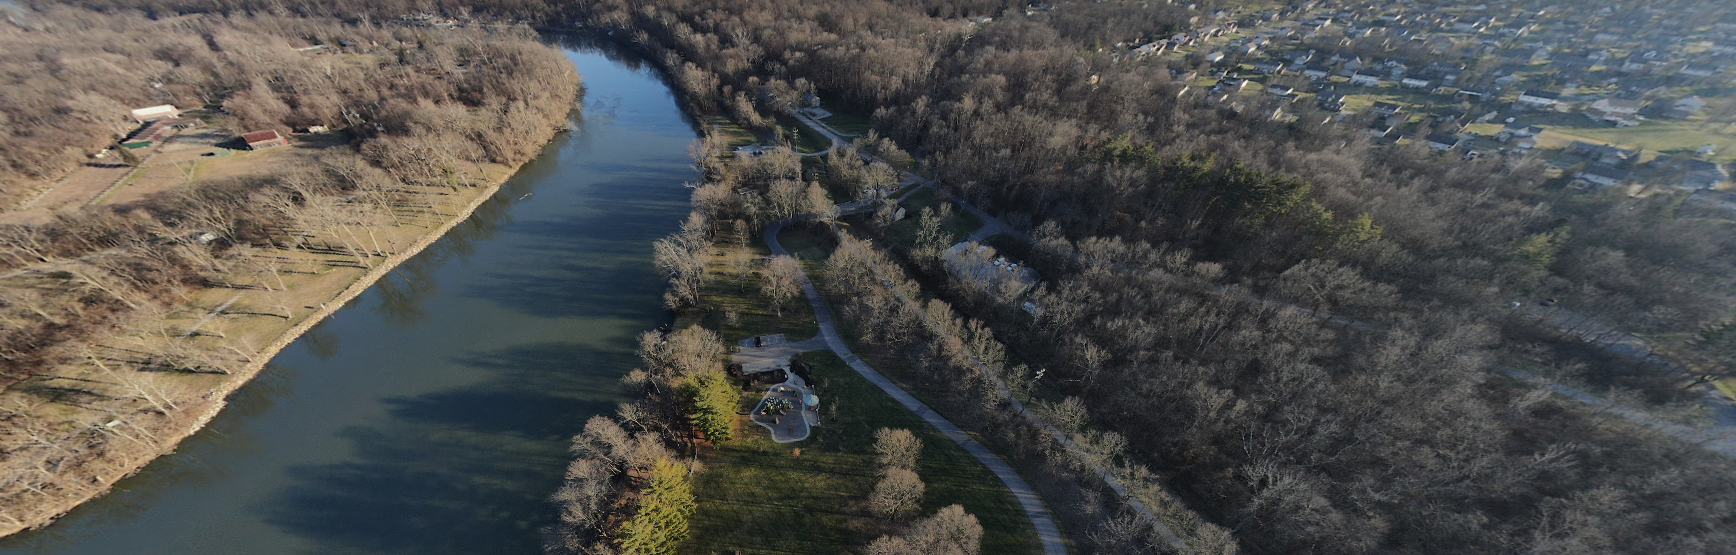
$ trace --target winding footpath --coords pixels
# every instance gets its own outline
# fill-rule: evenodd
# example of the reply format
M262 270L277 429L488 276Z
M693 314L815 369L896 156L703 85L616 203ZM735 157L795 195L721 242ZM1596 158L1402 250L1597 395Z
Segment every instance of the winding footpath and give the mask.
M842 339L831 320L829 310L817 289L804 272L800 277L802 290L811 304L825 344L854 370L957 444L991 471L1013 494L1031 521L1041 541L1045 555L1064 555L1068 553L1063 537L1039 495L1007 463L962 430L871 367L854 354ZM774 255L789 255L776 238L783 225L781 221L769 226L765 232L764 240Z

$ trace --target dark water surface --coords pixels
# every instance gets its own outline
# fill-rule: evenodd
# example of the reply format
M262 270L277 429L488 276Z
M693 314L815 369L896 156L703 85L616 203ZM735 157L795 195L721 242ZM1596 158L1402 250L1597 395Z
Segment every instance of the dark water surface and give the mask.
M559 482L567 460L567 441L592 414L612 413L619 396L618 377L634 366L635 334L660 324L662 283L650 261L650 242L676 229L687 211L685 182L696 178L684 151L696 132L652 69L592 47L567 47L588 88L577 130L558 138L470 219L279 355L258 379L244 387L212 425L105 496L45 529L0 541L0 553L163 554L437 554L536 553L540 528L555 518L547 498Z

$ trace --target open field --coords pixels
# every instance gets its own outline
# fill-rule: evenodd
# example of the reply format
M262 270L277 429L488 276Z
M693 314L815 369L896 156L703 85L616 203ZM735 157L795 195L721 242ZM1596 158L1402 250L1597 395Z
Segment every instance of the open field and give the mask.
M847 553L894 529L892 525L871 516L864 502L878 480L872 448L874 431L882 427L907 428L924 442L918 473L927 486L921 511L927 515L942 507L960 503L984 525L982 553L1007 554L1040 552L1035 532L1014 498L983 465L848 367L831 351L802 354L800 359L811 367L817 394L822 400L822 420L808 440L791 444L774 444L762 429L743 422L738 428L741 438L718 447L694 486L700 509L693 519L692 535L680 551L695 554L744 552L798 554ZM758 390L742 395L744 413L760 398Z
M920 225L920 213L923 208L937 209L941 201L932 189L923 188L904 200L900 205L906 209L906 218L892 224L886 231L887 238L903 248L914 247ZM982 222L976 216L965 210L955 207L950 216L941 222L941 229L950 236L949 245L967 238L969 234L982 226Z
M811 307L799 298L786 303L780 315L774 313L769 300L760 293L761 281L759 272L765 267L765 258L771 253L753 236L748 247L720 244L713 247L714 253L706 268L707 279L700 292L701 307L685 309L676 319L674 330L699 325L717 331L728 346L742 339L769 334L784 334L793 341L815 337L819 332ZM727 315L735 312L736 318L732 323Z
M852 111L833 111L832 115L820 120L828 126L841 133L856 135L866 134L871 128L871 119L866 115Z

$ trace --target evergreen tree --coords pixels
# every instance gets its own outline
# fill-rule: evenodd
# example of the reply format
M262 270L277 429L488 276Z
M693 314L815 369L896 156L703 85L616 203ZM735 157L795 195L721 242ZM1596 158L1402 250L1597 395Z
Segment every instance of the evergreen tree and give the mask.
M678 545L687 538L689 531L689 518L697 509L685 465L660 457L653 467L649 481L637 502L633 518L624 524L617 534L618 542L627 555L658 555L674 553Z
M706 438L714 443L730 440L733 436L734 416L736 412L739 396L727 376L719 372L711 371L695 375L688 379L683 386L689 416L695 427L705 434Z

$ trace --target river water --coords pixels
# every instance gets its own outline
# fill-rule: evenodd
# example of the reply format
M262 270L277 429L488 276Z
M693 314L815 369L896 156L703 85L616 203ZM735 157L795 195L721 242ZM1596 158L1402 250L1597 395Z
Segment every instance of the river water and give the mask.
M686 181L697 179L684 150L697 134L653 69L593 46L567 44L587 90L575 130L557 138L467 221L281 353L261 376L238 392L229 408L179 449L48 528L0 541L0 553L155 554L527 554L539 552L539 529L555 520L547 498L559 484L567 459L567 441L593 414L610 413L621 399L617 378L633 367L637 333L664 323L659 299L664 286L650 260L651 241L676 229L688 210Z

